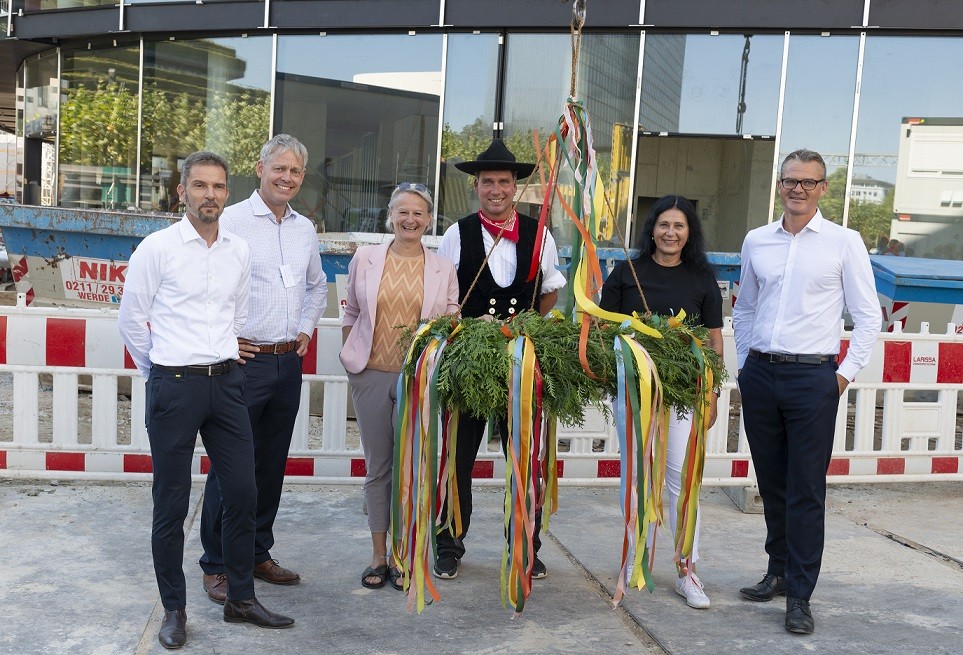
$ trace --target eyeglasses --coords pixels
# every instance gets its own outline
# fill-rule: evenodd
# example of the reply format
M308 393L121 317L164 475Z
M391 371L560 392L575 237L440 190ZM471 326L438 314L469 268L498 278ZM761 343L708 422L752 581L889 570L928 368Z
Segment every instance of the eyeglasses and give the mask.
M782 188L788 191L791 191L795 189L797 185L801 185L804 190L809 191L814 190L819 183L827 181L824 179L817 180L813 179L805 179L799 180L792 178L784 178L778 181Z
M430 193L426 185L420 183L402 182L397 185L396 190L402 191L406 191L413 190L417 192L429 194L430 196Z

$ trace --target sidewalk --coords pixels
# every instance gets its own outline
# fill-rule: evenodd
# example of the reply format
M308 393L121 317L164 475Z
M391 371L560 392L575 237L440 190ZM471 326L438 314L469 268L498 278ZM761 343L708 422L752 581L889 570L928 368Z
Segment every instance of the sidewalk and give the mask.
M621 544L617 489L561 488L560 505L541 550L550 577L537 583L523 614L515 620L499 603L502 492L491 488L477 490L468 552L455 580L437 582L444 599L420 615L406 613L403 595L389 587L367 591L358 580L370 553L360 487L287 486L278 519L276 558L302 574L302 584L283 588L256 581L257 596L271 609L295 616L297 623L291 630L273 631L222 622L221 608L208 600L200 585L198 521L187 532L185 567L188 583L188 643L183 652L200 653L370 654L409 653L573 653L847 653L959 653L963 633L963 482L830 488L826 551L821 578L812 603L817 632L808 638L787 634L783 627L784 600L755 604L739 600L738 587L757 582L765 570L763 517L741 513L721 489L705 489L700 574L713 605L705 611L690 610L675 592L667 538L659 542L655 593L631 591L618 611L611 606ZM162 614L150 560L150 488L145 485L27 482L0 479L0 604L4 609L0 632L0 655L166 653L155 638ZM200 487L194 487L192 509L200 502Z

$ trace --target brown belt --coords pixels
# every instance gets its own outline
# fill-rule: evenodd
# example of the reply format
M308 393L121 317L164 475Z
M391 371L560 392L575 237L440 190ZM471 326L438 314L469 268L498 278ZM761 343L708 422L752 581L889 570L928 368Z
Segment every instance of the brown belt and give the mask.
M290 342L271 344L260 344L256 345L260 354L268 354L281 355L296 350L298 346L297 341L292 341Z

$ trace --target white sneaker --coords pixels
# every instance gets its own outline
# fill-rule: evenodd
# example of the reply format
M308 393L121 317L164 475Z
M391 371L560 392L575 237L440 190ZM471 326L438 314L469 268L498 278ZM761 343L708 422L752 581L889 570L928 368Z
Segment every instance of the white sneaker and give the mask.
M677 593L686 598L687 606L697 609L705 609L710 607L710 600L704 592L702 583L694 573L691 573L684 577L677 578L676 585L676 589Z

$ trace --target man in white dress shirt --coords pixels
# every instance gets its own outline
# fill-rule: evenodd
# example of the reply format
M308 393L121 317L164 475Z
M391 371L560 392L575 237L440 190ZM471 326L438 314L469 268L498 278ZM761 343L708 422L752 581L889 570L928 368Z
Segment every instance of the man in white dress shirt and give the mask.
M539 241L537 220L515 212L516 180L528 177L535 168L534 164L520 163L500 139L494 139L489 147L473 161L458 163L456 168L475 176L473 187L479 199L480 210L462 219L447 230L437 252L452 260L458 272L462 316L508 319L521 311L533 309L544 315L556 304L559 289L565 285L565 277L557 270L558 258L556 244L549 230L545 229ZM473 465L486 427L485 418L463 415L459 420L455 460L462 527L460 535L443 530L437 537L437 556L433 572L438 578L454 578L465 551L463 540L468 530L472 508L471 486ZM540 512L535 519L533 578L544 578L547 573L544 565L538 557ZM501 435L502 447L506 451L508 438L506 420L500 420L496 426ZM533 260L540 256L540 273L532 280L528 280Z
M778 186L785 210L780 220L748 232L742 248L740 293L733 314L743 415L768 529L765 547L769 557L768 571L758 584L739 590L746 600L767 601L780 594L787 595L785 627L791 633L808 634L815 630L809 602L819 574L824 542L826 474L831 459L838 403L847 386L868 361L881 325L881 315L868 254L859 234L824 219L816 205L827 189L825 162L818 153L802 149L789 154L782 164ZM845 305L855 322L845 359L837 363L841 333L840 320Z
M253 580L254 524L256 495L252 433L242 395L244 380L238 368L238 334L249 312L250 250L244 241L219 226L218 221L228 196L228 167L225 160L212 152L197 152L184 159L178 191L186 212L180 222L146 237L131 256L119 316L119 331L140 373L146 377L146 423L151 447L153 474L153 508L152 548L154 567L165 615L157 638L166 649L177 649L186 643L186 586L183 571L184 521L187 516L191 486L191 466L198 431L218 473L224 501L222 540L229 589L223 615L226 622L250 622L263 627L281 628L293 625L293 620L265 609L255 597Z
M287 458L301 397L302 363L318 321L326 308L327 280L321 266L317 230L311 220L293 211L289 203L298 192L304 178L308 152L302 143L292 136L280 133L263 145L255 170L261 183L249 198L226 208L221 219L222 226L248 243L252 252L250 302L253 309L240 331L241 371L245 379L244 396L253 432L257 502L253 576L277 585L299 584L300 574L281 566L269 553L275 542L273 528L281 497ZM200 560L204 588L211 600L223 604L228 590L224 558L221 551L222 504L215 465L208 474L200 531L204 552Z

